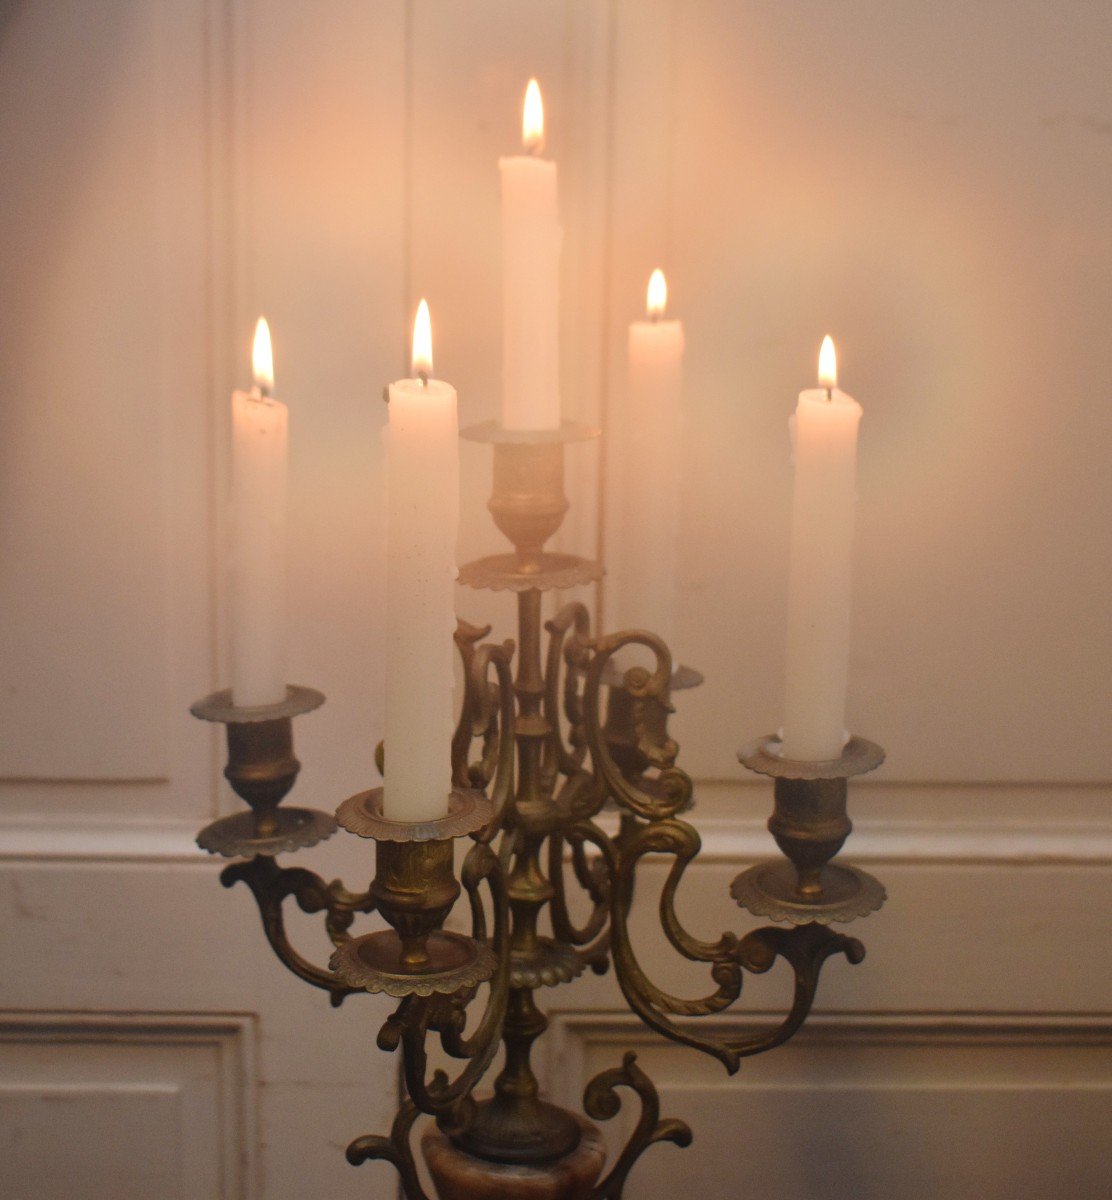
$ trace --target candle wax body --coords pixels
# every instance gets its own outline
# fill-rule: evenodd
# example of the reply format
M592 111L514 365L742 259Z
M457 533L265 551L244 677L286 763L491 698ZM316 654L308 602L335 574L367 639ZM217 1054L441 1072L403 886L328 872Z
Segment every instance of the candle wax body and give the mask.
M528 155L499 159L502 201L503 341L503 390L502 425L509 430L553 430L560 425L559 373L559 263L562 238L557 203L557 164Z
M285 649L287 460L288 456L288 409L277 401L236 390L232 397L232 495L230 517L230 591L231 677L233 704L246 707L279 703L286 699Z
M620 573L617 582L613 629L640 628L659 635L675 653L675 635L681 458L684 330L679 320L642 321L630 324L628 346L628 386L615 448L620 458ZM621 657L620 667L644 660L644 652L631 651Z
M830 399L825 388L801 392L794 426L795 466L787 623L786 699L782 756L793 760L814 761L840 758L844 743L851 591L851 555L856 497L856 443L862 409L854 399L834 388Z
M454 728L454 629L455 547L458 529L459 487L457 401L455 389L441 381L402 380L389 387L389 422L385 434L387 469L387 591L384 813L391 820L418 821L445 816L451 784L450 744Z

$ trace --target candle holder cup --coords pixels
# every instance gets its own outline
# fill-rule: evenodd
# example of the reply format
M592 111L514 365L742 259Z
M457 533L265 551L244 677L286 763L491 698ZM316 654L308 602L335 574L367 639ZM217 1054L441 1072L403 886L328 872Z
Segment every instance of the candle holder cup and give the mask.
M493 805L482 792L462 789L451 791L446 817L424 821L394 821L383 815L384 789L378 788L353 796L341 804L335 816L340 827L376 842L376 873L368 891L377 909L391 927L347 940L334 953L328 966L347 986L394 996L450 994L476 986L493 976L497 963L489 944L442 928L462 889L453 871L453 839L478 832L492 819Z
M230 689L216 692L193 704L190 711L195 717L226 726L227 758L224 774L235 792L251 810L230 815L209 824L198 834L197 843L207 851L227 857L273 855L317 844L336 831L336 823L329 814L306 808L279 807L296 780L301 766L293 751L292 717L318 709L325 697L313 688L289 685L285 701L267 706L236 706Z
M736 878L730 890L737 903L755 914L799 924L845 922L877 910L887 897L881 883L855 866L831 863L853 828L847 812L848 778L874 770L885 760L883 748L862 738L851 738L838 759L816 762L793 761L779 757L779 740L769 736L742 750L737 757L749 770L774 778L774 811L767 826L788 861L775 860L752 867Z
M488 507L498 528L514 546L514 552L482 558L460 569L460 583L480 589L524 591L530 589L567 588L596 581L603 574L599 565L576 556L543 551L545 543L559 530L569 506L564 489L565 446L572 442L591 440L599 435L599 429L578 422L564 421L558 429L537 431L507 430L494 421L467 428L460 434L464 439L493 445L493 485Z

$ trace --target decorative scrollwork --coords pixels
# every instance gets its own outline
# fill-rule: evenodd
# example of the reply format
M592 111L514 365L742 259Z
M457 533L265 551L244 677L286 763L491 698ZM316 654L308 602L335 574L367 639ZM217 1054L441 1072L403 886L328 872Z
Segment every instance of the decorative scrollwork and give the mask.
M787 1040L801 1026L813 1003L822 965L834 953L844 953L852 964L862 960L864 953L861 943L815 923L787 929L767 927L740 937L728 932L714 942L699 940L686 931L675 912L675 897L686 868L699 852L700 840L693 827L673 817L628 830L620 846L590 822L581 826L582 836L603 851L614 881L611 908L611 952L619 984L629 1004L645 1023L667 1037L718 1058L732 1075L744 1057L765 1051ZM646 976L633 947L627 923L638 862L646 853L668 853L676 856L660 895L661 924L670 943L684 958L709 964L716 991L698 999L677 998L657 986ZM708 1016L726 1010L741 996L744 969L756 974L766 972L780 956L794 969L795 981L791 1010L777 1027L742 1038L701 1036L688 1025L677 1025L671 1018Z
M587 750L581 687L590 659L590 616L583 603L573 602L566 605L544 626L550 635L544 674L545 687L543 712L552 732L545 746L541 775L542 786L551 794L559 773L570 778L582 773ZM565 742L561 712L567 723L567 737Z
M373 912L375 903L368 893L351 893L338 881L328 884L319 876L304 868L281 868L272 856L259 856L227 866L221 874L221 883L228 888L241 881L249 886L256 900L266 937L277 956L290 971L310 984L329 992L333 1006L339 1006L348 995L360 990L343 984L330 972L311 963L292 947L285 930L283 904L286 897L292 896L305 913L326 912L326 928L334 945L342 945L349 937L348 930L356 914Z
M693 790L690 778L673 764L679 747L667 736L664 718L673 710L670 700L671 654L660 637L643 631L626 631L597 640L587 671L583 700L586 737L593 765L604 781L607 792L619 805L650 822L671 817L690 803ZM616 653L625 646L642 645L653 653L657 662L653 671L636 666L625 673L624 684L634 703L633 725L637 736L637 745L648 766L657 770L657 775L634 778L620 769L612 754L605 735L601 715L601 695L604 672Z
M617 1088L625 1087L634 1091L641 1101L641 1111L635 1129L608 1173L590 1193L590 1200L620 1200L629 1172L640 1157L651 1145L668 1140L680 1147L690 1146L692 1133L688 1125L680 1119L659 1119L659 1097L650 1079L636 1064L636 1056L632 1051L624 1054L622 1066L604 1071L589 1081L584 1093L584 1111L595 1120L610 1120L621 1110L621 1100Z
M411 1143L412 1128L420 1113L416 1105L409 1100L401 1105L394 1119L389 1136L377 1135L367 1135L357 1138L348 1145L345 1157L353 1167L368 1161L379 1160L390 1162L398 1172L407 1200L430 1200L421 1185Z
M498 729L485 683L481 694L476 694L471 684L473 664L478 644L491 633L491 626L474 626L458 618L454 639L463 664L466 690L460 716L451 744L451 757L454 787L484 789L493 775L497 759ZM482 738L482 751L479 759L473 763L470 759L471 745L476 736Z

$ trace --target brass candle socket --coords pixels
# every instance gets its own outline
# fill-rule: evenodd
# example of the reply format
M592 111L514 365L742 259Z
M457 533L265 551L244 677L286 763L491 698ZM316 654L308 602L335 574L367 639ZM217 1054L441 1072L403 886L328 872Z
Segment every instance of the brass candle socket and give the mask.
M534 444L501 443L494 446L492 495L488 505L497 526L517 549L522 571L537 570L544 544L559 529L569 505L564 490L564 445L560 441Z
M887 896L880 882L854 866L831 863L853 828L847 812L848 778L875 769L885 758L882 748L861 738L851 738L839 759L822 762L798 762L778 757L779 741L769 737L742 751L738 759L749 769L774 778L774 811L767 826L787 859L760 864L738 875L730 889L737 903L755 914L796 924L846 922L878 909Z
M237 795L248 804L251 812L234 814L205 826L196 840L203 849L228 857L272 855L313 845L331 835L338 828L331 815L308 809L278 807L292 788L301 766L293 751L292 717L317 709L324 701L324 696L314 689L291 685L287 689L287 698L278 704L263 706L236 706L229 688L212 694L190 707L195 717L225 725L228 756L224 774Z
M442 927L462 889L453 871L453 839L480 830L492 818L493 806L482 792L455 790L449 796L449 811L445 817L421 822L392 821L384 815L382 787L350 797L337 811L337 822L350 832L376 841L376 875L368 891L390 928L354 938L337 948L328 965L346 985L393 996L447 994L477 986L492 976L497 966L491 946Z
M558 531L569 506L564 489L565 444L598 437L599 429L566 420L557 430L535 431L506 430L492 421L462 431L464 439L492 444L494 451L492 496L487 504L497 526L515 547L514 553L488 557L466 565L460 572L460 582L471 587L493 590L515 590L567 588L595 581L602 575L598 564L574 556L543 551L545 543Z

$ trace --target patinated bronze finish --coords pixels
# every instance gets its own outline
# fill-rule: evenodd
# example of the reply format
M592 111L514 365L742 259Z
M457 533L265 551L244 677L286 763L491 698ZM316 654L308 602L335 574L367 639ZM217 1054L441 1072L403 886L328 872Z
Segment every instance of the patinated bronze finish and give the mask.
M341 827L376 843L376 876L364 894L274 861L286 809L277 807L297 772L285 711L229 719L229 779L251 807L249 836L200 835L206 848L249 856L225 869L223 882L249 884L274 952L301 979L328 991L335 1005L354 992L381 992L399 1000L377 1035L380 1048L400 1051L406 1094L388 1134L359 1137L346 1150L352 1165L379 1158L396 1166L407 1200L427 1200L414 1155L414 1125L424 1113L436 1121L423 1140L440 1199L620 1200L631 1168L655 1142L690 1143L687 1125L660 1117L657 1094L631 1054L587 1085L581 1116L542 1099L531 1050L548 1025L539 1001L545 989L612 966L631 1010L662 1035L716 1057L728 1069L791 1038L810 1012L823 963L836 954L860 962L862 943L829 928L878 908L884 889L861 870L832 862L849 832L846 779L879 764L884 752L857 738L834 763L788 763L767 739L744 753L743 763L776 779L771 832L785 856L739 874L731 889L739 905L783 923L704 941L687 932L676 912L676 894L700 847L698 831L681 816L692 806L692 780L675 764L678 748L667 730L674 692L699 680L687 667L675 672L667 646L650 632L592 636L587 608L573 601L543 621L543 593L598 578L598 564L543 549L567 509L562 476L565 446L593 432L569 424L538 435L483 426L464 435L495 445L492 511L513 552L464 566L461 583L518 594L518 644L484 642L490 631L461 624L455 636L467 679L463 710L452 744L452 789L446 817L430 822L392 822L383 815L381 788L359 793L336 810ZM675 952L706 969L709 991L699 999L673 996L652 982L640 964L629 927L638 867L646 854L673 858L658 904L662 929ZM794 977L787 1015L756 1034L702 1033L693 1018L723 1014L740 997L745 973L766 973L781 958ZM322 912L334 951L327 971L302 958L286 938L281 909L290 896L307 912ZM596 1122L614 1118L625 1091L638 1098L639 1115L627 1144L604 1171ZM461 893L471 909L468 935L443 927ZM378 910L388 927L352 937L354 918ZM619 672L614 656L636 646L652 665ZM430 1069L428 1043L435 1036L456 1073ZM488 1097L477 1093L501 1045L506 1056ZM471 843L456 872L451 849L455 838ZM586 896L586 918L573 918L573 888ZM605 809L619 812L616 829L601 819ZM467 1020L474 1002L483 1005L478 1021Z

